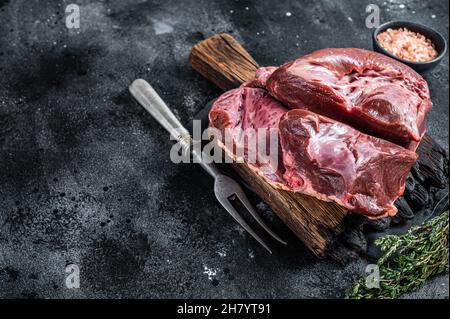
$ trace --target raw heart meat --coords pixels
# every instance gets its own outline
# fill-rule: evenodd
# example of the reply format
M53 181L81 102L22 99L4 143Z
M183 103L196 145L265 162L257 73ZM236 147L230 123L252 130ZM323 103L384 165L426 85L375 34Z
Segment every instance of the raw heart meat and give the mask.
M376 218L393 215L398 211L392 204L404 191L406 177L417 157L415 153L387 141L361 133L347 125L313 113L301 110L289 110L271 96L263 89L243 86L225 93L214 104L209 115L211 126L223 131L230 129L234 144L232 148L224 150L235 159L234 152L238 148L244 148L247 155L250 151L245 143L245 130L249 128L266 130L277 129L279 137L278 160L275 168L273 162L267 163L259 161L247 164L269 183L276 187L296 192L301 192L326 201L334 201L352 211ZM225 142L219 141L220 147L225 148Z
M432 105L427 84L423 78L408 66L381 54L361 49L349 48L342 49L323 49L312 53L277 68L264 68L258 71L256 80L251 83L259 87L266 87L270 94L285 105L291 108L299 108L306 109L350 125L364 133L385 139L412 150L416 149L426 129L426 115Z
M233 160L242 160L248 163L249 167L265 178L270 183L275 186L287 189L283 177L284 172L282 164L280 145L277 145L278 155L275 161L262 160L260 156L256 156L256 161L250 162L247 157L252 151L258 155L258 150L248 150L250 144L246 138L254 133L256 129L267 131L273 128L278 135L278 125L280 119L288 110L277 101L270 96L266 90L257 88L241 87L240 88L226 92L215 102L209 114L209 118L211 125L215 128L220 130L222 139L218 141L220 145ZM224 144L225 132L227 128L231 134L233 142L233 149L226 149ZM242 158L237 158L236 149L243 149ZM266 150L271 149L268 144Z
M283 152L284 178L288 187L294 191L304 193L326 201L332 200L349 209L366 215L379 217L396 215L397 210L393 204L397 198L403 194L407 175L417 159L417 154L390 142L364 134L347 125L305 110L291 110L282 117L279 126L279 133Z

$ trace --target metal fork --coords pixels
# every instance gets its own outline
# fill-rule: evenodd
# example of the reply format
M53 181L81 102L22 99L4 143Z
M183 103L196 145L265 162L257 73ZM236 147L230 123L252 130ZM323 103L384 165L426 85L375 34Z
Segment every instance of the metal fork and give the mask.
M215 196L222 205L235 220L265 248L269 253L273 253L268 246L251 228L239 214L230 202L230 198L234 197L240 200L243 205L263 229L279 242L287 245L284 241L273 232L269 228L258 215L243 191L239 184L229 177L222 174L210 160L206 161L204 159L209 155L200 151L195 147L191 147L194 143L188 131L183 126L149 83L142 79L137 79L130 85L129 89L132 95L173 137L179 141L185 150L190 150L196 160L215 180L214 187Z

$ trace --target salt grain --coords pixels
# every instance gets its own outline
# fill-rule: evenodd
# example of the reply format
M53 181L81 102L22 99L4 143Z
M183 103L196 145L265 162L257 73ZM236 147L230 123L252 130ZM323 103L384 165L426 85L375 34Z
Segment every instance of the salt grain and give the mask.
M204 265L204 271L203 273L207 275L209 280L212 280L214 276L218 275L217 274L217 270L209 268L208 266Z
M292 14L291 12L286 12L286 16L290 17Z
M223 248L222 248L217 252L219 256L223 258L227 256L227 253L225 249Z
M432 42L423 35L419 33L413 32L405 28L395 29L390 28L376 36L377 39L382 47L392 54L400 58L411 61L421 62L433 60L437 56L437 52Z

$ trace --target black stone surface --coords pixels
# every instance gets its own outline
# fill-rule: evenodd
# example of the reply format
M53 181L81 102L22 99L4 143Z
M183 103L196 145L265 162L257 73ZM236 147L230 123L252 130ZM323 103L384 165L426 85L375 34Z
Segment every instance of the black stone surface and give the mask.
M371 31L365 27L366 5L374 2L380 6L382 20L407 19L434 27L448 38L448 0L345 1L191 1L75 1L81 7L81 29L71 31L65 27L65 7L73 1L48 1L0 0L0 297L88 298L103 297L163 298L168 297L236 297L323 298L340 297L356 278L362 275L367 261L361 259L344 267L332 261L316 259L256 197L250 197L258 210L289 243L289 247L280 247L271 242L276 254L270 256L233 221L216 202L212 190L212 180L197 166L188 164L174 165L169 160L170 143L168 136L130 96L126 88L136 78L141 77L150 81L183 122L188 122L205 104L220 92L188 66L187 59L191 45L217 32L229 32L242 42L261 65L275 65L322 47L371 47ZM448 56L441 65L426 77L431 88L434 108L429 117L428 127L430 134L448 150ZM449 298L448 275L433 278L423 289L405 298ZM72 263L81 266L81 289L68 289L65 285L65 266Z

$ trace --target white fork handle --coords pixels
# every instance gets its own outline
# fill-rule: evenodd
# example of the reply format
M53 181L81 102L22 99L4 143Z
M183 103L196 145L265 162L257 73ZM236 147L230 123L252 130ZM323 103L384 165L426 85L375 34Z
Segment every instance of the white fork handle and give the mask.
M203 156L208 156L198 151L196 147L192 147L192 139L187 129L186 130L169 108L149 83L142 79L137 79L130 85L129 89L131 93L142 106L167 130L174 138L178 140L185 149L189 148L198 162L212 177L216 177L220 173L213 163L207 163L203 161Z
M131 93L142 106L165 128L172 136L178 140L184 136L190 135L188 131L183 126L158 94L149 83L142 79L136 79L129 88Z

